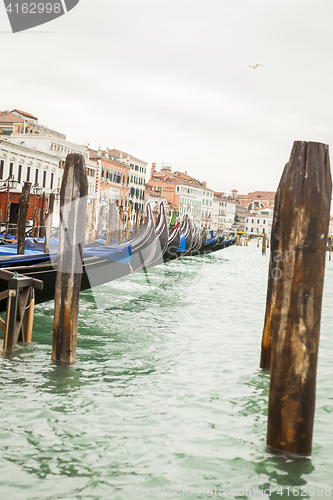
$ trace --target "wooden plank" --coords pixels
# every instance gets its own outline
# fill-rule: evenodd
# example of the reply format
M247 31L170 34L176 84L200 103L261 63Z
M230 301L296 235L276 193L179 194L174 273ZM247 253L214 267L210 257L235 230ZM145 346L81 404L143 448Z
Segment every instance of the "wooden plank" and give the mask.
M60 196L60 218L59 247L55 295L52 359L57 362L68 364L74 363L76 358L77 333L79 308L79 297L82 273L82 258L85 236L88 183L84 159L84 155L76 154L69 154L66 158Z
M6 323L1 317L0 319L0 329L3 330L1 331L5 333L6 331Z
M0 300L2 300L6 298L8 298L8 292L9 294L8 290L6 290L0 293Z
M328 148L325 144L298 141L294 143L290 159L285 168L280 183L280 207L278 243L279 259L276 268L280 275L276 280L275 305L272 317L271 375L269 395L267 444L270 449L285 453L307 455L311 453L315 403L316 378L323 286L332 185Z

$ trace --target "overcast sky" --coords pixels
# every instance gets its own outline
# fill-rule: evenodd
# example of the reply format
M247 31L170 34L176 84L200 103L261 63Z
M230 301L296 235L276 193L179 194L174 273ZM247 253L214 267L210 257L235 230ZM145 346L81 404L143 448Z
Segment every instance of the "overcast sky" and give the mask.
M317 141L330 144L333 136L333 32L332 28L333 0L156 0L80 0L79 4L65 15L49 23L21 33L12 34L4 6L0 5L1 72L0 81L0 109L22 109L38 117L39 123L65 133L68 140L82 144L120 149L147 162L170 162L174 167L207 182L209 187L217 191L236 189L243 194L253 190L275 190L295 140ZM254 70L250 65L262 64Z

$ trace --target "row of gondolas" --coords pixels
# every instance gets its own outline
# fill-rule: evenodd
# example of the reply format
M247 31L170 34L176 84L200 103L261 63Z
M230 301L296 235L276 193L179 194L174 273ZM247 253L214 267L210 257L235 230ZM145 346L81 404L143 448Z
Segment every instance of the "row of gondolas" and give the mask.
M81 286L82 291L108 282L138 271L186 256L196 256L213 252L235 244L237 237L236 233L231 239L226 239L224 234L216 236L208 235L205 230L194 227L188 215L184 215L182 222L178 221L169 233L163 201L159 206L159 213L156 225L150 203L148 202L145 209L145 221L139 233L133 237L116 244L110 245L104 244L100 241L83 246L83 258ZM36 303L52 300L54 296L56 273L60 265L65 259L59 257L56 245L52 245L49 253L44 253L42 247L39 250L36 242L34 253L26 255L1 255L0 266L21 275L32 277L43 281L43 291L36 290ZM7 283L0 279L0 292L7 288ZM66 251L73 252L69 242Z

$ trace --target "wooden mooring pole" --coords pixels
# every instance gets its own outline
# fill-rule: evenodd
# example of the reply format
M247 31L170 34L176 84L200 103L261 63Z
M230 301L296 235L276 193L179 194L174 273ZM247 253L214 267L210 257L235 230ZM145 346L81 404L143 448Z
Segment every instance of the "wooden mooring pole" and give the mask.
M87 209L87 217L85 235L85 244L88 244L90 241L90 232L91 218L92 206L92 202L91 200L88 204Z
M18 237L17 235L18 240L17 245L17 254L23 255L25 248L25 238L26 222L29 203L30 191L31 186L31 182L25 182L22 189L22 193L19 199L19 205L18 228Z
M48 253L49 251L50 240L51 236L52 224L54 207L55 197L55 193L51 193L50 196L49 200L48 215L46 221L45 239L44 246L44 253Z
M275 309L276 287L277 282L280 277L280 271L278 268L279 238L280 210L281 180L275 195L273 218L271 232L271 248L269 265L265 315L261 347L261 351L260 368L268 370L270 369L272 337L272 323L273 313Z
M130 222L131 218L132 206L132 202L130 199L128 203L127 217L126 226L125 239L127 240L129 237Z
M82 254L85 236L88 183L84 159L83 155L77 154L68 154L66 160L60 194L60 218L59 245L55 294L52 359L58 363L71 364L76 361L76 353L80 287L82 274Z
M264 233L262 237L262 255L266 255L267 242L266 239L266 233Z
M271 371L268 413L267 444L270 449L289 454L307 455L311 453L315 403L316 378L324 272L332 186L329 159L328 146L320 143L298 141L294 143L289 162L285 167L280 183L279 219L275 231L276 246L274 249L272 238L271 252L275 250L275 305L272 314L271 333L272 337L271 360Z
M94 243L96 238L96 222L97 204L97 200L95 197L92 202L92 222L91 226L90 243Z

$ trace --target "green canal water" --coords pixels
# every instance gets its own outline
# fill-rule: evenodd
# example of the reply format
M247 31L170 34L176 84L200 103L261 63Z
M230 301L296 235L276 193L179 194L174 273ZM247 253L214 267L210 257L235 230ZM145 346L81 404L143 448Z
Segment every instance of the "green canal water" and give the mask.
M77 361L73 367L58 366L51 363L51 336L53 321L53 302L36 307L33 344L16 349L11 356L0 359L1 408L0 415L0 500L120 499L141 497L175 498L333 498L333 440L332 419L333 397L332 359L333 351L333 262L327 261L326 267L317 386L316 409L312 457L293 459L270 454L265 447L269 376L258 369L267 284L268 255L263 255L253 242L249 247L232 247L208 256L188 258L157 267L86 292L81 295Z

